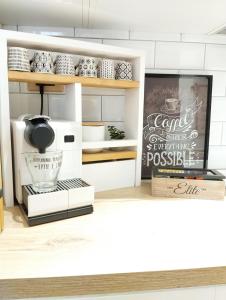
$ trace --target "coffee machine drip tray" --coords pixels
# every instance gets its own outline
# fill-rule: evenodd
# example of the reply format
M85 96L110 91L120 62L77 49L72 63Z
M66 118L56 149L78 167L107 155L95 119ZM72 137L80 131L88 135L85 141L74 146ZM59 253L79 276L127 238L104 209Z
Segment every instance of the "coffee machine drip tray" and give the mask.
M57 189L51 192L39 193L34 190L31 185L23 186L23 204L20 204L29 225L31 226L50 222L69 218L83 215L88 214L93 212L94 192L94 187L79 178L73 178L75 179L70 179L58 181L57 185Z

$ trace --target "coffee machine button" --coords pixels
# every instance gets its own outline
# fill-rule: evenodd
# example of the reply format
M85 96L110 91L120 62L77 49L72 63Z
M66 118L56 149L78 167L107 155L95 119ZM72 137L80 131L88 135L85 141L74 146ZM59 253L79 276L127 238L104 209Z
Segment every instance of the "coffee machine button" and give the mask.
M75 141L75 139L74 135L65 135L64 138L64 142L67 143L71 143Z

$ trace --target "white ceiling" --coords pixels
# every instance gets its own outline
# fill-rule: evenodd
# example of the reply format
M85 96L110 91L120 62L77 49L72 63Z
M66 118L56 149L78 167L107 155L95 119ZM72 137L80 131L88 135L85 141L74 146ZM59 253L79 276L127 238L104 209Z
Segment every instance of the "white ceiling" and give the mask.
M108 29L127 29L141 31L148 31L160 33L206 33L226 23L226 0L0 0L0 24L20 25L65 26Z

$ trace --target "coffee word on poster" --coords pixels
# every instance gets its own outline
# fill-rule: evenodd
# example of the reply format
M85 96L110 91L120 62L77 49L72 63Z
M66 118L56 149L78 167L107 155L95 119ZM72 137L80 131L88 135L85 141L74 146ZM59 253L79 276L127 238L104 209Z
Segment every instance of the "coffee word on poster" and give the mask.
M145 89L143 129L143 143L142 166L142 178L150 178L152 168L159 166L170 166L199 168L203 168L207 166L210 117L211 98L212 76L196 75L172 75L146 74L145 81Z

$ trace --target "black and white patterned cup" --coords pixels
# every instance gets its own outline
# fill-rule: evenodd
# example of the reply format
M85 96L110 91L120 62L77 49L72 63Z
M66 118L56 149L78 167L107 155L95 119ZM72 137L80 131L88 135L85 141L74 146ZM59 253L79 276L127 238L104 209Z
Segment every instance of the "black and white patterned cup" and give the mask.
M77 75L84 77L97 77L97 66L96 59L93 57L89 57L85 56L80 58L79 63L76 70L76 75Z
M8 50L8 69L11 70L20 71L24 71L28 72L30 71L30 67L29 60L28 51L26 48L16 47L9 47Z
M106 59L104 58L99 62L98 69L98 76L99 78L108 79L114 79L115 75L114 68L114 61L110 59Z
M31 62L31 70L32 72L43 73L54 73L54 65L52 53L47 51L36 51Z
M75 66L73 60L73 56L71 55L65 54L61 54L63 55L58 55L55 62L55 72L56 74L67 75L75 75Z
M115 78L118 80L132 80L133 76L132 68L132 64L130 63L125 61L121 61L116 64L115 73Z

